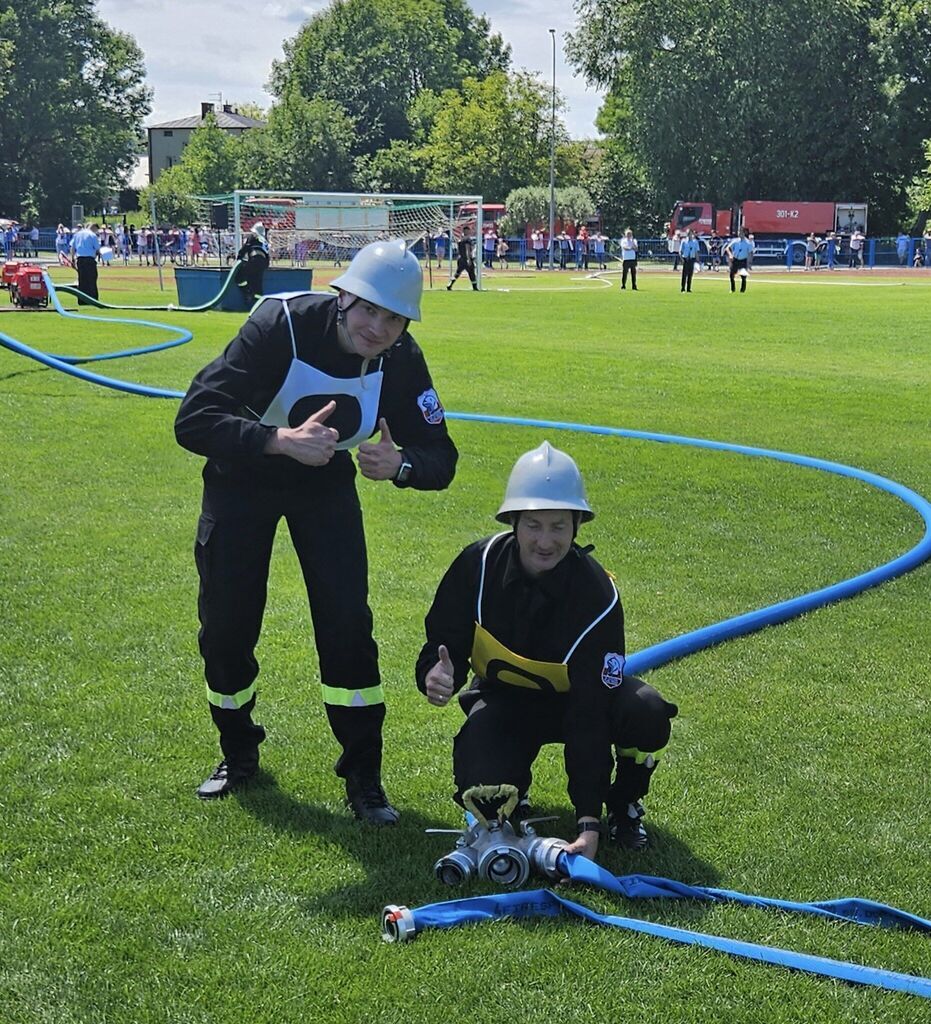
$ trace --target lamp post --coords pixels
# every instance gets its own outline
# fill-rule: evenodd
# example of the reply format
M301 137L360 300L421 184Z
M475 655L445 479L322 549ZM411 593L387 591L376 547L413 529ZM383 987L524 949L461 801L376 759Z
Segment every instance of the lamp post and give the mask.
M549 270L553 271L553 253L555 218L555 123L556 101L556 28L549 28L552 42L552 103L551 126L550 181L549 220L549 234L548 238L549 254Z

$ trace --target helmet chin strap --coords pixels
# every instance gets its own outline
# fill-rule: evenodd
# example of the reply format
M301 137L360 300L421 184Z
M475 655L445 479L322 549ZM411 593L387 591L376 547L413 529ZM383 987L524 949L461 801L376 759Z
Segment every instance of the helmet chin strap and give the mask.
M345 293L341 293L337 300L337 328L339 336L345 339L351 351L362 359L360 370L360 384L362 388L366 388L365 376L372 358L360 353L349 330L344 321L345 313L359 300L356 295L345 307L340 305L340 300Z

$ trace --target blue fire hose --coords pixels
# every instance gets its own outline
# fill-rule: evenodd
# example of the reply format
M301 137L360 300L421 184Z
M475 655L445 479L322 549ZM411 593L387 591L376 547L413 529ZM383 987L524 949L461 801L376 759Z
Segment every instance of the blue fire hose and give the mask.
M493 920L559 916L564 912L594 923L663 938L678 943L713 949L735 956L854 983L908 993L931 999L931 979L743 941L622 916L601 914L550 889L507 892L430 904L414 909L390 904L382 913L382 938L393 942L410 941L425 930ZM931 933L931 922L891 907L863 900L850 899L808 904L762 898L729 891L689 886L667 879L636 875L616 877L580 855L562 855L560 865L571 879L619 893L626 898L693 898L708 901L733 901L756 907L769 907L864 924L887 927L896 926Z

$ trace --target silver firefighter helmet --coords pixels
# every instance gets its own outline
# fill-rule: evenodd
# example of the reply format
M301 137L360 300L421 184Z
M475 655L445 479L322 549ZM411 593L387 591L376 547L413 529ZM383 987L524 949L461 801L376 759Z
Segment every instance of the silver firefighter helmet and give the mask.
M345 291L414 321L421 321L420 302L423 288L422 273L418 258L409 250L404 239L396 238L372 242L360 249L343 273L331 282L331 286Z
M497 521L509 523L513 512L561 509L580 513L580 520L585 523L595 517L588 503L581 474L574 460L568 454L553 447L545 440L539 447L520 456L511 471L503 502L496 515Z

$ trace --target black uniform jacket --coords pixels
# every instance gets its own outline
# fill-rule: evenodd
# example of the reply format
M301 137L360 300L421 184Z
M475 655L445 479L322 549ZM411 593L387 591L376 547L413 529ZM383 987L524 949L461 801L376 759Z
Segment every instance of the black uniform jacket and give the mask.
M526 702L531 716L536 702L556 702L562 708L569 796L579 815L599 816L611 781L612 701L619 691L620 673L617 662L625 655L623 607L610 577L590 553L574 544L566 556L554 569L534 579L521 568L516 539L513 534L494 543L488 553L482 596L482 626L512 653L536 661L563 663L581 635L585 634L568 659L569 692L557 693L512 686L495 679L475 677L471 686L491 698L497 692ZM426 675L439 659L438 646L446 644L454 666L457 691L467 680L476 622L482 555L489 538L466 547L454 561L441 582L425 622L427 639L416 664L416 681L421 691L425 691Z
M174 428L179 445L209 459L203 472L206 483L228 486L314 488L345 484L354 478L355 468L349 452L339 450L325 467L306 466L286 456L267 456L262 453L272 428L258 422L286 378L293 356L291 338L281 300L265 299L222 353L196 375L179 409ZM412 469L407 485L422 490L447 488L454 475L458 453L449 435L423 354L407 331L382 358L383 380L377 417L385 417L392 435ZM345 353L338 344L336 295L307 293L288 299L298 358L334 378L357 378L364 364L361 357ZM291 416L295 427L328 402L331 396L323 395L298 402ZM337 395L337 408L326 424L337 428L342 436L351 436L353 425L341 423L342 408ZM368 374L378 370L378 358L367 367Z

